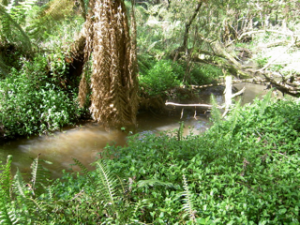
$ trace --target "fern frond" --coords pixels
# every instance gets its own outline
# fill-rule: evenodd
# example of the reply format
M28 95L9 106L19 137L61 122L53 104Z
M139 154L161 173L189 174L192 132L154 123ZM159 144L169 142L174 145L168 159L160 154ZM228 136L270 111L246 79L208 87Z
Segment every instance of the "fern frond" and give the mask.
M22 178L22 176L18 168L17 167L17 171L14 178L14 186L16 190L15 193L25 198L26 196L26 194L27 190Z
M94 164L96 164L98 173L100 178L100 188L103 192L102 191L104 199L105 198L104 200L107 201L109 205L115 205L115 198L116 192L115 190L116 186L116 182L114 179L113 180L109 171L107 171L105 164L100 162L101 161L98 161Z
M271 89L264 97L262 101L261 102L259 113L260 117L263 113L264 115L264 113L270 102L272 95L272 93L273 89Z
M183 205L183 209L186 213L185 212L185 216L189 216L190 222L194 223L196 220L196 219L195 215L197 211L195 210L194 209L192 197L192 194L190 193L187 181L185 175L183 175L183 184L184 190L182 194L182 195L184 199L183 199L185 203Z
M45 185L49 182L50 174L49 170L44 167L41 163L41 162L49 164L51 164L51 162L46 161L39 158L40 156L39 154L33 161L33 162L31 165L32 172L31 173L32 177L31 178L30 185L33 193L34 195L35 190L36 190L40 187L45 187Z
M80 161L75 158L73 158L73 160L75 163L75 165L79 167L84 173L87 177L90 182L91 180L91 178L88 172L88 168L87 170L86 166L83 165Z
M17 224L18 220L18 219L14 211L15 210L10 209L11 204L10 203L7 198L5 191L4 192L1 188L0 190L0 224L6 225L10 225Z
M52 200L53 198L53 191L51 186L48 186L47 188L49 199Z
M0 181L1 188L7 196L11 196L11 187L12 183L11 178L11 170L12 156L8 154L6 163L3 167L3 171L1 172Z
M15 21L11 16L11 15L7 13L5 8L4 7L0 5L0 12L1 20L0 24L2 24L1 34L1 38L4 38L4 41L18 45L19 49L22 49L24 53L25 52L27 53L31 52L31 42L28 36L24 30L22 28L19 23L15 22Z
M150 203L148 201L144 199L145 200L140 200L135 204L133 209L131 213L130 220L132 223L129 224L145 224L143 223L138 221L138 217L140 216L138 212L148 204Z
M183 136L184 122L182 121L178 123L180 124L178 131L177 136L178 141L181 141L183 138Z
M38 157L37 157L34 159L32 164L31 165L32 173L31 171L32 178L31 183L32 181L32 188L35 189L35 186L37 175L39 164L39 154Z
M226 135L232 135L234 130L236 127L238 123L239 119L240 104L240 100L237 104L235 104L234 108L231 110L229 120L231 125L230 128L229 133Z
M213 95L211 95L211 102L213 106L211 110L211 120L213 121L216 126L220 125L222 120L222 116L220 111L217 107L217 104L215 99Z

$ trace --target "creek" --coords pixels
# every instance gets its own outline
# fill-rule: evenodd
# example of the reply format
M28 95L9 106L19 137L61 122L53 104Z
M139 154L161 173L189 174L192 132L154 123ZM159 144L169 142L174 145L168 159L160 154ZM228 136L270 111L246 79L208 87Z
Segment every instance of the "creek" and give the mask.
M89 168L89 164L99 158L99 154L107 144L126 145L126 134L121 131L114 131L106 132L100 125L93 123L87 123L71 128L67 128L61 132L56 132L50 136L38 136L27 138L21 138L3 143L0 143L0 161L5 162L8 154L13 156L13 163L12 168L14 172L18 168L26 176L30 176L30 165L33 159L40 154L40 158L52 162L52 165L46 165L51 172L53 178L61 176L62 169L77 171L80 169L73 165L73 158L77 159ZM170 131L178 129L179 125L180 115L164 117L147 113L140 113L138 116L138 125L137 132L142 135L146 133L157 133L161 131ZM185 113L183 120L185 124L184 136L191 132L195 135L205 131L210 125L208 116L204 114L198 114L195 120L193 113ZM256 97L260 97L266 94L265 86L250 84L245 84L241 83L233 85L240 90L245 86L246 90L241 98L242 104L250 102ZM223 95L215 95L218 104L222 104L223 100ZM205 100L203 103L209 104L209 95L207 94L199 97Z

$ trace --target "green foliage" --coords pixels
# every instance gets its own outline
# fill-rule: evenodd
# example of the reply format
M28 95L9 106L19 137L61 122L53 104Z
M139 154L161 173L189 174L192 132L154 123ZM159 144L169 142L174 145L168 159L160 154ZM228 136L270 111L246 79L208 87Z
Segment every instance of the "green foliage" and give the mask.
M38 184L42 186L48 183L49 176L47 177L41 174L35 173L42 170L36 168L44 167L39 163L38 158L33 161L32 166L33 170L32 173L34 176L31 181L25 184L18 169L13 179L12 180L10 173L12 158L13 157L9 156L7 162L3 167L3 171L0 175L1 186L0 187L0 218L1 224L32 224L32 221L39 211L43 211L45 208L44 206L45 202L38 200L37 191L35 183L38 182ZM9 175L9 181L6 179ZM34 208L36 210L29 211ZM9 193L6 191L9 190Z
M128 147L119 148L109 147L110 151L119 156L117 160L108 160L108 169L122 177L134 177L138 186L140 180L147 180L156 179L162 182L169 182L174 185L167 188L161 188L157 186L143 186L142 188L132 189L132 195L136 202L140 198L146 199L147 204L144 208L144 219L150 223L189 223L178 214L183 208L190 212L197 210L196 217L197 223L208 224L230 223L237 224L280 223L284 221L288 223L299 223L297 202L299 202L298 186L297 159L299 155L298 144L300 140L299 136L298 113L300 105L292 102L278 102L274 103L256 100L254 105L239 108L226 120L219 120L218 129L214 126L201 137L188 137L178 143L177 138L164 135L157 137L150 135L139 141L138 135L131 140ZM180 202L177 193L188 190L190 198ZM186 178L185 187L181 187L183 174ZM190 213L188 219L192 218Z
M7 196L9 196L11 195L10 191L11 183L11 172L10 170L12 161L12 157L10 154L7 158L7 161L5 165L2 165L2 162L0 162L0 170L2 174L1 175L0 180L0 184L2 188L3 193Z
M0 6L0 19L1 17L0 24L0 29L1 33L0 38L0 43L9 43L15 45L17 45L25 54L26 50L28 54L31 50L31 42L29 37L19 24L8 11L6 8L1 5Z
M180 141L183 139L183 134L184 126L184 122L182 121L180 122L179 123L179 128L177 134L177 140Z
M148 59L150 58L145 56L139 56L139 63L140 69L139 84L141 89L146 91L149 95L153 95L164 94L164 92L180 85L184 79L186 79L185 83L197 85L207 84L212 82L219 77L223 75L221 69L215 66L207 64L197 64L193 65L191 70L189 74L189 78L184 78L186 71L186 64L181 65L180 63L169 60L161 60L156 62Z
M1 194L0 218L8 224L18 223L27 224L182 224L299 224L299 172L298 165L300 137L299 114L300 104L288 101L271 102L267 97L265 100L255 100L254 104L236 108L225 120L218 120L217 124L200 136L187 136L178 141L176 136L165 133L158 135L150 134L141 136L135 135L129 138L128 146L123 147L107 146L105 150L110 159L102 159L94 163L96 169L90 172L76 159L75 164L83 168L83 175L64 173L62 177L51 184L36 178L40 172L37 168L42 160L38 158L34 160L32 168L33 179L26 186L18 171L13 181L8 181L10 161L6 164L0 178L1 184L7 183L0 186L1 193L11 190L13 194L7 195ZM43 183L42 187L41 191L36 191L37 183Z
M254 59L257 63L259 67L262 67L266 65L264 64L267 64L270 57L266 57L262 56L260 57L256 57L258 58Z
M182 75L183 71L183 68L179 65L169 60L161 60L154 64L154 66L150 69L149 69L145 75L140 75L139 78L139 83L141 88L145 89L146 92L150 95L154 95L163 94L163 92L167 90L175 87L180 85L180 81L178 78Z
M61 79L65 69L65 65L61 63L55 62L55 64L51 64L51 69L52 73L49 77L47 73L48 64L46 58L42 57L38 57L33 60L33 62L23 61L23 66L20 71L12 70L11 74L0 83L0 89L1 93L0 98L0 123L3 125L7 135L27 135L35 133L44 133L48 131L52 131L58 129L67 124L70 124L76 118L78 113L76 104L71 100L70 96L66 91L59 87L63 80Z
M190 71L191 80L191 84L200 85L212 83L213 81L221 76L223 76L222 70L218 67L208 64L195 64L192 68L191 73Z

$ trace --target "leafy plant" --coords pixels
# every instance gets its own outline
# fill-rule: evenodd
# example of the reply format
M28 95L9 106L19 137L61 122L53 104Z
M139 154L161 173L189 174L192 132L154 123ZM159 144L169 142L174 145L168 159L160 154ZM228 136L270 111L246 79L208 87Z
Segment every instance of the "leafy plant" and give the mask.
M0 98L0 123L3 125L7 135L26 135L36 133L44 133L59 129L64 125L69 124L76 119L78 112L76 103L71 100L68 94L61 88L58 85L60 77L54 77L57 75L50 77L47 74L47 60L43 57L35 58L33 62L24 61L24 65L20 71L13 70L9 77L1 81L0 86L1 93ZM53 68L55 74L57 70Z
M195 64L192 68L191 73L190 71L191 77L191 84L200 85L207 84L212 82L216 79L223 75L222 70L218 67L208 64Z
M150 95L156 95L161 94L165 91L180 85L180 80L178 79L181 74L182 72L183 74L183 69L177 64L167 60L159 60L153 67L147 71L147 74L139 76L139 81L140 87L145 89L146 92Z

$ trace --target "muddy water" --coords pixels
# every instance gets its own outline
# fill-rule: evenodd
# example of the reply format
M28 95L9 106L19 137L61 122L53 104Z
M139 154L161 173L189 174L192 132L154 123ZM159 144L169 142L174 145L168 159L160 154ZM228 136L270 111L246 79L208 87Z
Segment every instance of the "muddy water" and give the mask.
M115 131L107 132L97 124L89 123L70 129L68 129L63 132L58 132L51 136L32 137L28 139L22 139L0 144L0 161L5 161L8 154L13 156L13 169L19 168L22 173L29 174L30 170L30 166L32 159L39 155L43 159L53 162L52 165L47 166L52 173L52 177L60 177L62 169L69 169L78 170L77 166L71 166L74 157L87 166L97 158L104 147L108 144L125 145L126 141L126 135L120 131ZM181 115L176 115L172 117L162 117L151 114L138 114L138 127L137 132L142 134L147 133L156 133L162 131L171 131L179 128L178 122ZM198 134L206 130L209 126L209 120L206 114L200 114L195 117L193 113L186 112L184 116L185 126L184 135L191 133ZM242 98L242 104L250 102L257 96L261 96L265 94L264 86L249 84L240 84L235 85L239 90L246 85L246 90ZM223 96L216 96L218 103L221 104L223 100ZM203 96L203 99L208 99L207 96Z

